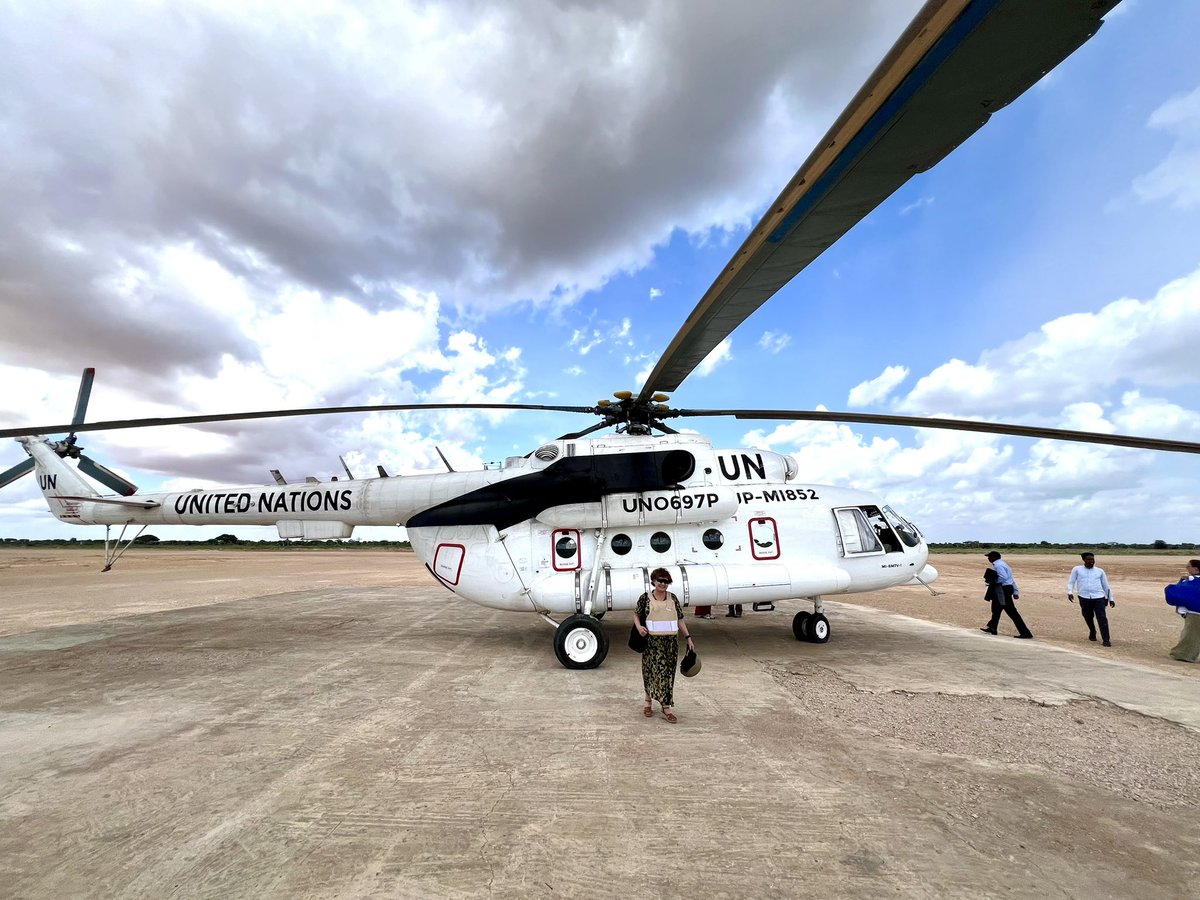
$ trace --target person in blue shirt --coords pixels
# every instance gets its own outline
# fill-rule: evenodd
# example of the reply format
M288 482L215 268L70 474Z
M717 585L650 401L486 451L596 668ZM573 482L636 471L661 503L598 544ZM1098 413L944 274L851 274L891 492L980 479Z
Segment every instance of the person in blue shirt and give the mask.
M1179 641L1169 654L1172 658L1181 661L1195 663L1200 656L1200 613L1185 606L1178 606L1177 611L1184 619L1184 626ZM1180 579L1180 583L1200 581L1200 559L1193 559L1188 561L1186 574Z
M1011 567L1003 561L1000 552L991 551L986 555L995 573L995 584L990 586L987 596L991 602L991 617L986 625L981 630L995 636L1002 611L1007 614L1018 631L1017 638L1030 639L1034 636L1024 622L1014 602L1019 598L1019 591L1015 582ZM989 580L985 575L985 581Z
M1067 584L1067 596L1069 602L1074 602L1077 593L1080 609L1089 631L1089 641L1096 641L1096 624L1098 624L1103 646L1111 647L1109 626L1106 607L1111 608L1116 607L1104 569L1095 566L1094 554L1086 551L1080 555L1083 563L1073 568Z

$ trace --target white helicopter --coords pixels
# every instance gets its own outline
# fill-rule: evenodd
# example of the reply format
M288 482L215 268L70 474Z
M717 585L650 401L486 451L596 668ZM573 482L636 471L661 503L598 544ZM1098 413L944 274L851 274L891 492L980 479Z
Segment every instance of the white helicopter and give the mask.
M831 636L820 598L936 579L920 529L881 500L861 491L803 482L792 457L753 448L715 449L706 437L676 432L666 419L727 415L748 420L816 420L956 429L1196 453L1199 443L971 421L801 410L671 409L667 395L744 319L911 176L934 164L1090 37L1117 0L929 0L712 285L667 348L639 393L620 392L592 407L515 404L415 404L281 410L84 423L95 370L86 369L70 424L0 429L0 437L17 437L29 458L0 475L0 487L33 470L52 513L62 521L122 528L113 545L106 539L106 570L129 545L124 529L162 525L276 525L282 538L347 539L359 525L403 525L417 554L436 580L456 594L486 607L534 613L555 626L555 655L566 668L593 668L605 660L610 640L600 619L609 611L633 609L655 567L668 568L684 605L767 604L800 597L813 603L791 619L794 637L823 644ZM601 421L483 471L341 480L235 487L138 495L134 485L80 453L78 432L293 416L423 409L541 410L597 415ZM80 472L118 492L118 496L100 496ZM43 435L70 433L58 442Z

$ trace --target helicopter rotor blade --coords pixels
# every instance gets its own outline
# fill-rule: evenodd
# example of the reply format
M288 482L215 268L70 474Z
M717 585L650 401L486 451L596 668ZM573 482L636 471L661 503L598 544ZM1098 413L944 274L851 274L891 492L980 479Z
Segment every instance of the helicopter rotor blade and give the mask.
M120 494L127 496L133 495L137 490L137 486L113 472L106 467L87 456L80 454L78 461L78 467L80 471Z
M13 482L33 470L35 464L33 458L27 458L26 460L12 467L0 474L0 489Z
M592 407L521 404L463 403L432 403L428 404L390 404L253 411L217 414L101 421L77 425L34 425L0 429L0 437L17 437L60 432L70 429L79 432L104 431L175 425L185 425L276 418L371 412L435 410L491 410L495 411L520 410L584 413L593 413Z
M96 372L95 367L84 368L81 380L72 421L72 433L74 433L75 427L83 423L85 416Z
M991 114L1014 100L1090 38L1119 0L988 0L929 0L707 290L652 370L638 398L645 402L654 391L673 391L745 319L909 179L936 164L986 123Z
M890 425L965 431L989 434L1000 434L1040 439L1048 439L1173 452L1200 453L1200 443L1126 435L1108 434L980 421L929 417L803 410L681 410L672 413L681 417L728 416L744 420L789 420Z

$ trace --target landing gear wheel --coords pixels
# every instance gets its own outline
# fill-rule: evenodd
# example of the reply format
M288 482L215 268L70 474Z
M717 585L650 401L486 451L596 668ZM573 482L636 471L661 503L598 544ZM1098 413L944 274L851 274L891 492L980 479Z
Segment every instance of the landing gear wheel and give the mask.
M794 617L792 623L793 634L797 640L809 640L808 633L809 620L813 615L807 611L800 611Z
M598 667L606 657L609 649L609 640L606 632L596 618L576 613L564 620L557 628L554 640L555 652L560 664L569 669L588 669Z
M808 640L814 643L825 643L829 641L830 637L830 625L828 619L822 614L814 614L807 624L807 632Z

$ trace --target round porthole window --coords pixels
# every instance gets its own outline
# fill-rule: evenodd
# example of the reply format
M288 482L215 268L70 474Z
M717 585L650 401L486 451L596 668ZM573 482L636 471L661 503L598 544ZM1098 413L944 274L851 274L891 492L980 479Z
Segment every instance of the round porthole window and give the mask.
M618 555L627 555L632 549L633 543L631 538L625 534L617 534L611 538L610 546L613 552Z
M650 548L656 552L663 553L670 549L671 545L671 538L666 532L655 532L650 539Z
M708 549L713 550L719 549L723 544L723 535L720 530L713 528L705 531L702 538L704 544Z
M556 554L563 559L572 559L576 554L578 549L576 539L571 536L564 536L559 538L555 545Z

